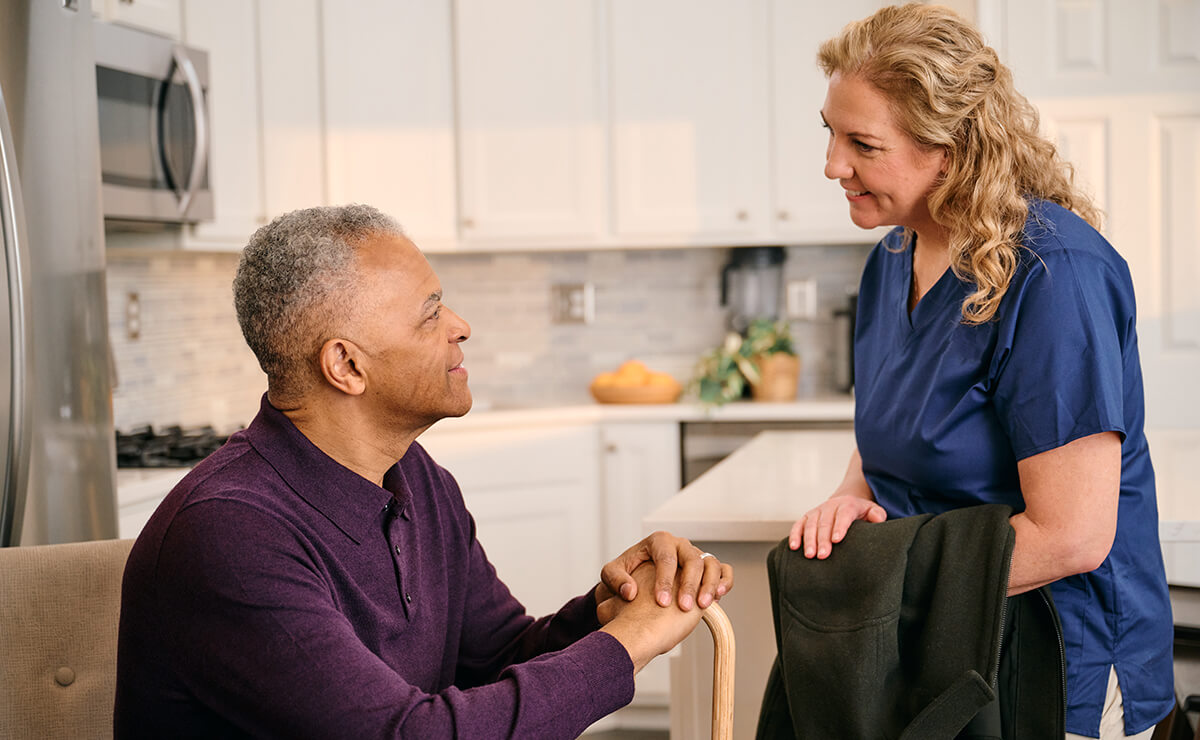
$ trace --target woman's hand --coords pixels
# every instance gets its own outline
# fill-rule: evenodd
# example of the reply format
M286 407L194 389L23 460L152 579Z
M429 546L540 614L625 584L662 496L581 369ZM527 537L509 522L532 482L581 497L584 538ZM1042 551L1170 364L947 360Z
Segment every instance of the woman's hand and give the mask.
M873 501L873 495L863 473L861 458L856 448L851 457L844 478L832 497L807 513L792 526L789 536L789 545L792 550L798 550L803 544L805 557L823 559L828 557L834 544L842 541L851 523L860 519L875 522L883 522L887 517L886 511Z
M851 523L860 519L872 522L883 522L887 517L885 510L873 501L852 495L835 495L807 513L792 525L789 536L789 548L797 551L803 544L805 557L823 559L828 557L834 544L842 541Z

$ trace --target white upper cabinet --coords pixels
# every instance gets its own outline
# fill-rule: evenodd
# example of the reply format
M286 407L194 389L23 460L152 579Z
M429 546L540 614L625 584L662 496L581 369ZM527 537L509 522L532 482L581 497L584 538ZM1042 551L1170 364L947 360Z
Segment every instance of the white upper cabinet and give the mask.
M424 248L452 245L456 237L453 92L450 0L355 0L355 2L323 2L324 77L328 191L331 204L358 202L372 205L397 218L417 245Z
M1001 3L1002 27L990 36L993 42L1000 44L1020 90L1031 96L1064 96L1137 94L1151 91L1195 93L1200 86L1200 3L1195 0L1146 0L1142 2L1093 0L986 0L980 4L985 9Z
M818 48L822 42L836 35L848 22L868 16L884 4L878 0L843 0L839 3L821 5L801 0L771 0L772 92L772 139L771 158L774 208L771 215L774 231L783 242L799 241L829 243L864 243L877 241L888 229L865 231L851 223L848 204L841 187L823 175L829 133L822 127L820 111L825 99L827 82L816 61Z
M181 39L182 21L182 0L93 0L93 12L106 21L158 33L173 39Z
M606 124L600 60L602 33L600 0L457 0L454 13L458 117L460 232L462 243L585 244L594 242L606 229Z
M209 51L210 83L208 98L210 130L210 179L214 200L214 219L188 228L182 244L189 249L240 250L257 228L282 212L325 203L319 62L318 0L192 0L184 5L184 43Z
M323 132L320 87L319 31L320 11L318 0L259 0L259 75L261 82L261 107L263 194L264 221L292 210L325 204L325 177Z
M259 120L259 78L257 72L257 4L243 0L193 0L184 5L184 42L209 51L210 89L208 95L210 156L209 178L214 200L214 220L194 225L186 237L186 245L193 248L234 249L244 246L250 234L263 222L263 203L261 169L261 146Z
M634 0L610 0L610 39L611 61L610 84L615 237L626 243L726 243L765 235L769 229L768 196L768 24L766 0L657 0L651 3Z

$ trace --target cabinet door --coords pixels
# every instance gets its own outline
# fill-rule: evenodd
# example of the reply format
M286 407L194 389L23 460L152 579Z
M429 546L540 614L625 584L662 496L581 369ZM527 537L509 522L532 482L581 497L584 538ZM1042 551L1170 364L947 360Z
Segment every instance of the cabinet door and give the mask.
M372 205L397 218L413 240L422 248L452 245L455 234L454 135L451 63L451 23L450 0L356 0L355 2L323 2L325 119L327 140L328 196L332 204L358 202Z
M987 4L990 12L983 15L989 39L1001 39L1018 89L1038 107L1044 133L1057 143L1060 153L1076 167L1077 181L1089 190L1105 213L1103 232L1128 262L1137 294L1139 349L1145 381L1146 427L1195 428L1200 425L1200 393L1194 380L1200 373L1200 295L1195 288L1200 279L1200 220L1195 216L1200 198L1200 50L1200 0L1159 0L1143 3L1069 0L1004 0Z
M324 204L324 153L320 89L321 71L317 51L320 47L320 11L317 0L259 0L259 75L261 83L262 172L263 176L264 216L268 220L292 210Z
M461 236L466 243L519 239L526 244L544 240L553 243L595 241L605 226L605 131L599 61L601 33L599 0L457 0L455 7L455 37L458 107Z
M176 39L181 38L182 0L94 0L94 7L103 9L102 16L105 20L154 32Z
M258 115L259 87L257 69L257 4L238 0L205 0L186 4L184 10L186 44L209 50L211 88L207 98L210 126L210 180L214 203L214 220L193 226L188 236L187 245L192 247L240 249L254 230L263 223L260 133Z
M477 526L477 536L499 576L530 614L537 616L553 613L570 599L581 594L598 581L600 569L607 560L600 552L600 523L596 426L585 426L523 427L480 430L435 429L421 436L420 441L434 459L456 477Z
M655 422L651 423L604 423L600 431L606 540L608 558L614 557L648 534L642 523L643 517L681 489L681 465L680 426L678 422ZM636 678L635 704L646 706L661 706L667 703L670 686L668 661L662 657L647 666Z
M844 0L838 3L821 4L806 0L772 0L771 12L773 145L772 160L775 208L771 216L775 231L781 238L815 242L874 243L886 233L886 228L865 231L852 224L843 188L823 175L829 134L822 126L820 113L826 94L827 82L816 61L817 48L824 41L836 35L846 23L869 15L885 3L878 0Z
M650 3L633 0L611 0L611 105L616 231L618 238L668 237L677 242L710 241L764 234L768 227L767 0L660 0Z

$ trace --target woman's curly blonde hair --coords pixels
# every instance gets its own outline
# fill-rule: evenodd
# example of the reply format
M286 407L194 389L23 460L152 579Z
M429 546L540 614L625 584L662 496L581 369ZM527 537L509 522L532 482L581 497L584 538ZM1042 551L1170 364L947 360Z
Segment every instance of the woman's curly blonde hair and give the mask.
M828 78L835 73L860 78L880 90L889 101L899 124L920 146L947 152L947 172L927 197L931 217L948 230L951 268L958 277L974 282L977 289L963 301L962 312L966 324L982 324L993 318L1019 263L1020 238L1027 218L1029 198L1045 198L1075 212L1098 229L1101 215L1088 196L1075 187L1073 167L1059 158L1055 146L1038 134L1038 111L1014 88L1011 73L974 27L950 10L937 6L914 3L883 8L869 17L847 25L838 36L821 44L817 61Z

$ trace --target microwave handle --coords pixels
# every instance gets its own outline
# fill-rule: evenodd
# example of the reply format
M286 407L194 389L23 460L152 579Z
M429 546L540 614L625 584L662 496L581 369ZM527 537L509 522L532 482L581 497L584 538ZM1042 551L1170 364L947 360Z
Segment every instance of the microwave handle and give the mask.
M208 154L208 117L202 87L196 69L183 46L175 46L173 50L173 60L183 75L191 98L196 138L189 181L185 191L176 191L180 216L185 215L195 194L199 189L204 178Z

